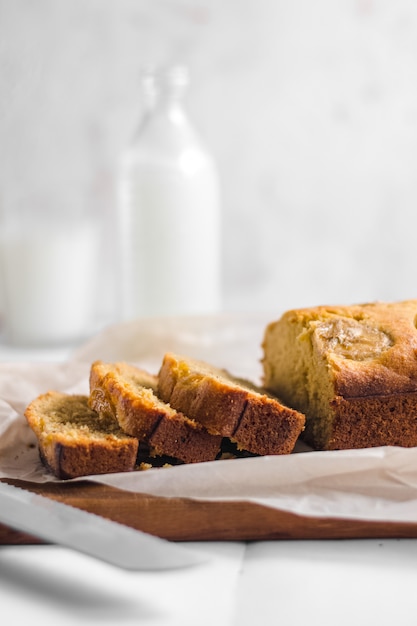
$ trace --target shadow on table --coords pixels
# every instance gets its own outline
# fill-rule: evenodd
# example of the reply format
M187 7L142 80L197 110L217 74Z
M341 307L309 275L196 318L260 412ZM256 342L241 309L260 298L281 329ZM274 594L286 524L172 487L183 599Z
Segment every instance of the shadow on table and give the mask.
M59 562L53 562L43 559L44 554L38 553L39 562L35 562L30 558L16 558L16 552L8 554L7 547L0 547L0 588L2 592L15 593L21 604L23 598L30 604L35 603L72 614L76 619L87 618L93 621L115 621L122 624L124 620L152 618L159 617L153 608L144 604L141 599L139 593L133 597L130 592L132 587L128 583L126 591L121 587L123 583L118 577L131 574L106 565L103 576L103 565L100 564L101 577L94 576L94 566L89 573L90 565L83 569L83 562L70 571L61 570ZM116 584L117 589L112 589L112 579Z

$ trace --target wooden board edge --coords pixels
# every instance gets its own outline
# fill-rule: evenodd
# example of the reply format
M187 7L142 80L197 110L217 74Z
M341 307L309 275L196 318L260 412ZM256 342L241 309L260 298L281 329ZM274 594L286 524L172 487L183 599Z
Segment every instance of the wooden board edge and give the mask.
M88 481L68 483L29 483L8 478L6 482L79 508L162 538L174 541L253 541L276 540L384 538L417 538L417 524L401 522L376 522L365 520L308 517L242 501L230 501L224 502L172 497L160 497L131 492ZM41 542L37 539L0 525L0 545L37 544Z

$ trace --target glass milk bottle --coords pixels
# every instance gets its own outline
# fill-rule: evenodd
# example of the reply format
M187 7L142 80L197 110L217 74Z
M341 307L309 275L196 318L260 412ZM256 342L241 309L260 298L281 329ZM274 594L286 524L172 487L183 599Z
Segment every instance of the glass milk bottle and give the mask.
M215 164L188 119L183 107L183 96L188 84L187 70L183 67L174 67L164 71L143 73L142 82L145 111L136 136L123 157L121 166L119 219L121 252L121 319L130 319L141 316L208 314L220 311L220 200L219 182Z

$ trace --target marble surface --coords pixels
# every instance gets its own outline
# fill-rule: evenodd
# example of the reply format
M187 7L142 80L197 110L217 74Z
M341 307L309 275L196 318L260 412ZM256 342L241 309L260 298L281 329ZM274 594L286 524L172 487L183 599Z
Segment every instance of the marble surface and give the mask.
M417 47L417 6L409 0L394 2L309 0L246 0L214 1L147 0L0 0L0 202L7 203L16 191L42 197L59 207L64 199L78 207L89 206L101 215L104 225L101 306L110 320L114 314L111 216L114 210L115 162L138 122L140 111L138 69L145 63L187 62L193 79L187 107L198 129L207 140L220 168L223 192L223 288L225 310L259 310L327 303L409 298L415 294L414 232L417 196L417 84L413 77Z

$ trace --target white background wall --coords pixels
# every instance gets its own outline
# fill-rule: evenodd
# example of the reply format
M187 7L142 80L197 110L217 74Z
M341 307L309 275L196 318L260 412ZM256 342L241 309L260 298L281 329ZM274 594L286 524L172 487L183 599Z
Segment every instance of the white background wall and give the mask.
M78 206L91 206L107 219L114 209L115 161L135 128L140 113L138 69L146 62L186 62L191 69L192 83L187 109L217 158L223 184L223 265L225 310L237 311L280 310L294 306L417 297L417 265L415 261L417 186L417 4L411 0L107 0L0 0L0 198L5 202L17 190L46 197L58 207L68 199ZM103 306L111 306L111 290L104 290Z

